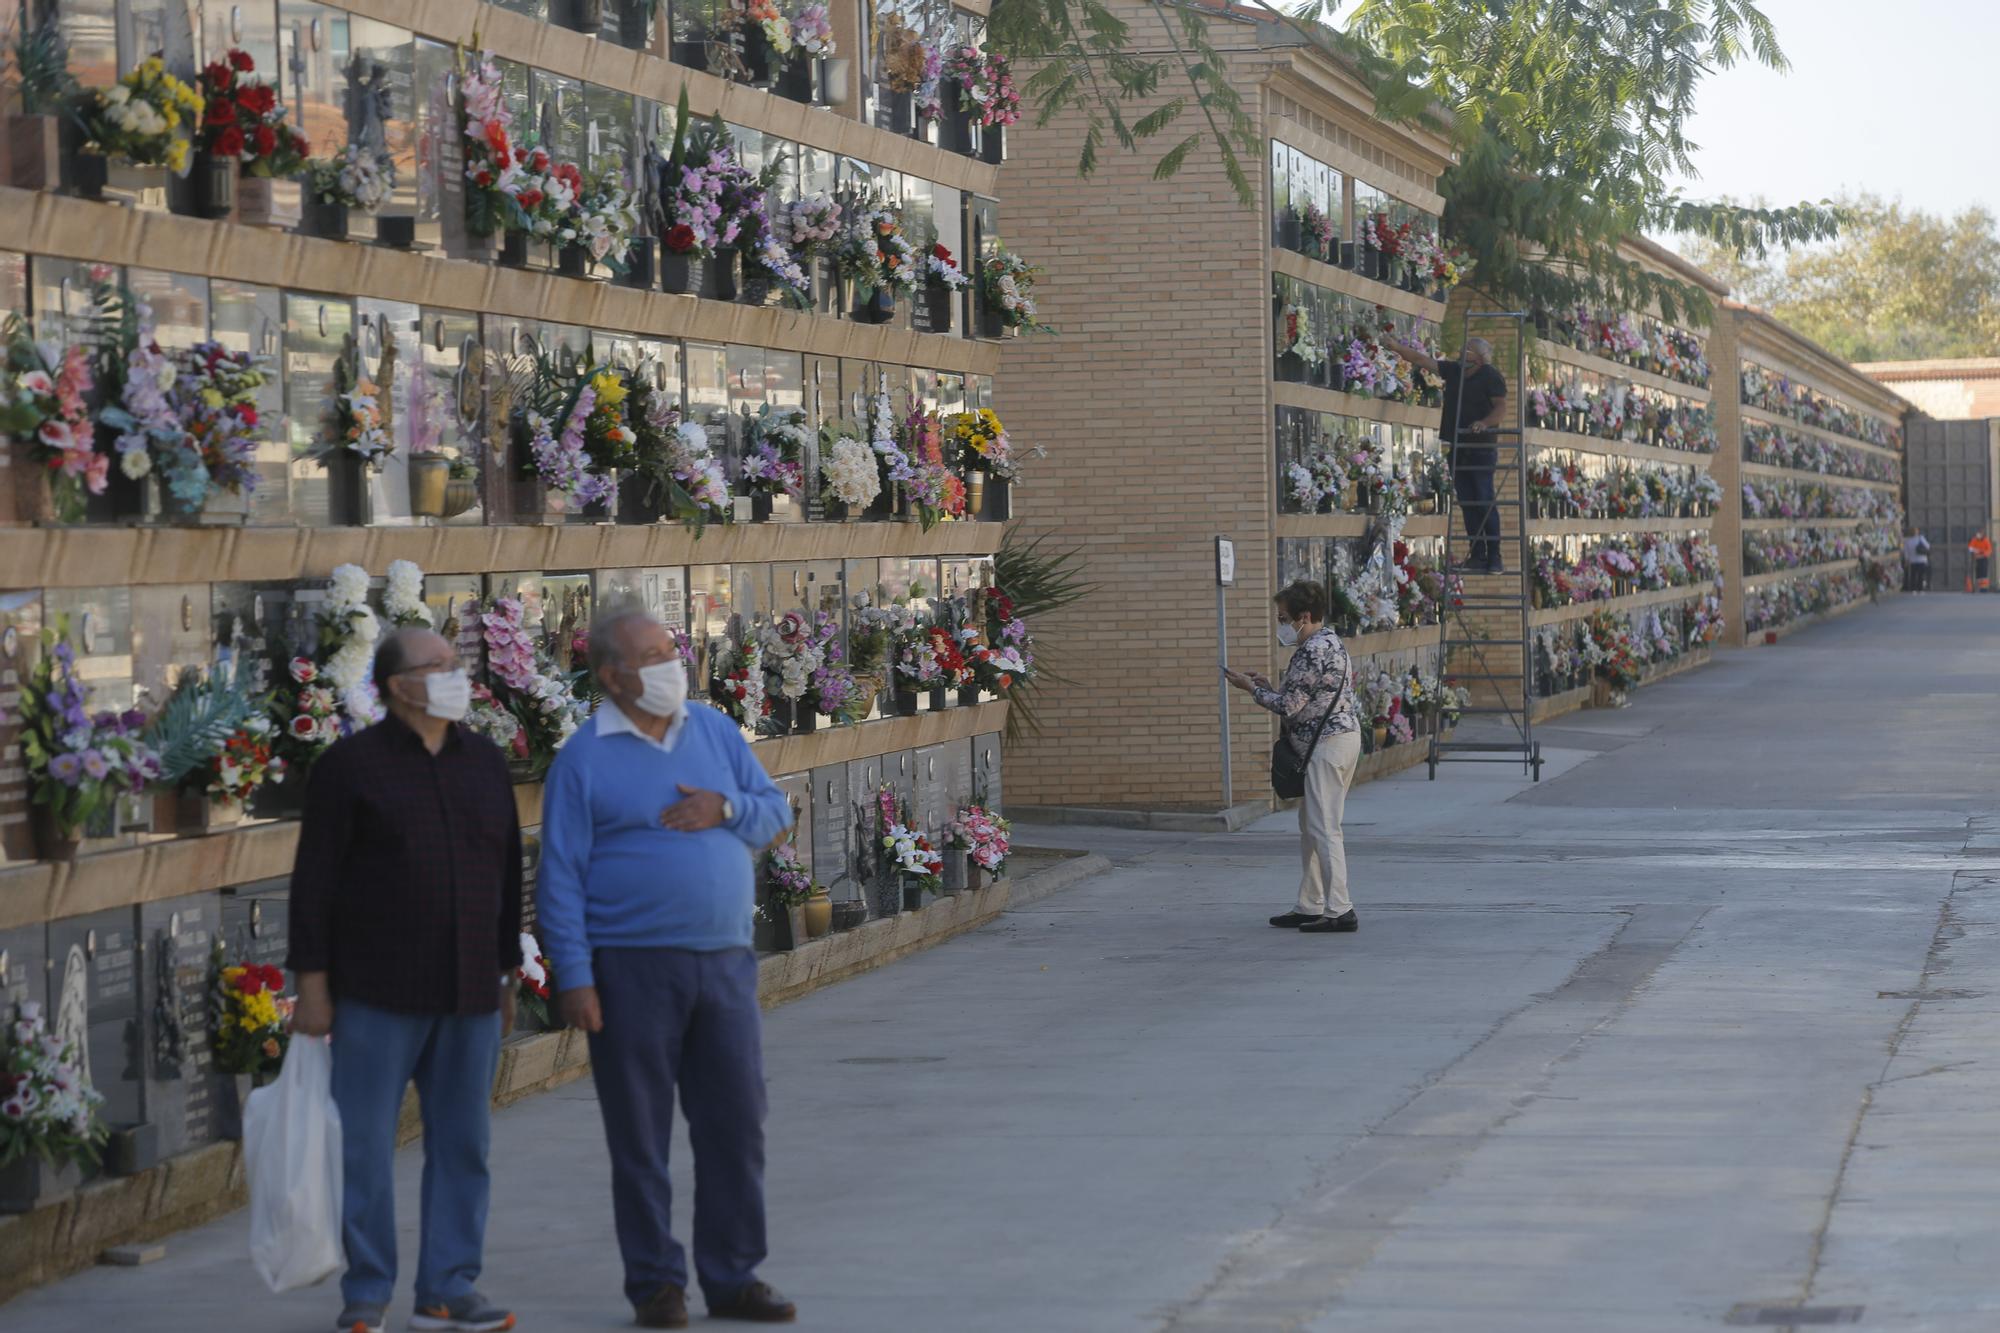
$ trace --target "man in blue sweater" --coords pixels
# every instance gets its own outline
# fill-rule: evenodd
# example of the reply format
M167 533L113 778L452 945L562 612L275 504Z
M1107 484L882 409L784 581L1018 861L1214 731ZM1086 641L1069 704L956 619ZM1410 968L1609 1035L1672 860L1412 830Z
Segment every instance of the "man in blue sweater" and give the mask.
M792 1321L796 1308L755 1276L767 1252L763 1187L765 1097L755 955L752 949L755 854L793 824L792 810L729 718L688 699L686 670L672 635L646 613L634 610L601 615L590 635L589 658L606 702L560 751L546 779L537 913L565 1021L586 1033L612 1161L614 1217L629 1298L642 1328L686 1327L687 1255L672 1235L668 1157L676 1086L687 1116L698 1188L693 1232L694 1266L710 1316L772 1323Z

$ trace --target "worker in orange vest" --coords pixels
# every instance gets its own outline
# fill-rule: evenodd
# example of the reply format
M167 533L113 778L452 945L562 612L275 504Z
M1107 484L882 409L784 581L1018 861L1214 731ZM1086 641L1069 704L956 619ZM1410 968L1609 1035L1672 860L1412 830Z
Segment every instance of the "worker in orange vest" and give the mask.
M1994 549L1993 542L1980 530L1968 543L1968 553L1972 560L1973 570L1967 575L1966 592L1973 592L1976 577L1978 592L1989 591L1989 568Z

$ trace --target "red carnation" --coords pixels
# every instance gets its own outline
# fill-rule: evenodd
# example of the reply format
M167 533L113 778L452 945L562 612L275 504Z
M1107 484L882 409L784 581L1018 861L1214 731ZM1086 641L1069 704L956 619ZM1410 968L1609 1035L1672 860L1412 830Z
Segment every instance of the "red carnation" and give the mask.
M694 248L697 239L693 230L688 224L675 224L665 233L664 244L669 251L678 254L687 252Z
M238 99L240 104L254 115L262 117L273 111L276 105L274 91L268 84L245 85Z
M230 65L236 70L242 72L248 72L254 70L254 61L250 54L240 49L232 49L228 54L227 58Z
M272 154L276 147L276 136L274 130L268 125L258 125L255 131L255 139L256 153L258 157L266 157Z
M220 63L211 63L204 68L203 79L216 94L228 94L234 86L234 75L228 66Z
M236 109L226 100L219 98L213 98L207 102L205 120L208 125L218 127L234 124L236 119Z
M242 153L244 145L243 135L238 127L231 125L223 129L216 135L212 149L214 153L226 157L237 157Z

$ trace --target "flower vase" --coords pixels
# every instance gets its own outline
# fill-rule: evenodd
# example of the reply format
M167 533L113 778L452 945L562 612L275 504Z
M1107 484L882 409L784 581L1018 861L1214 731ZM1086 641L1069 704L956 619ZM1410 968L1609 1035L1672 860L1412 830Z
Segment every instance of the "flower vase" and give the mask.
M249 1095L260 1083L257 1076L246 1074L228 1076L216 1101L216 1124L218 1137L225 1141L240 1141L243 1136L243 1117Z
M968 471L965 479L966 489L966 507L968 516L976 521L984 516L986 484L984 472L976 469Z
M617 273L613 280L615 285L640 290L651 290L656 279L655 264L655 241L649 236L631 238L622 272Z
M1011 520L1011 480L995 477L989 487L990 503L984 515L986 521L1003 523Z
M691 249L686 252L664 252L660 258L661 289L668 294L698 295L705 284L703 257Z
M939 94L942 116L939 125L938 147L947 152L969 155L973 152L973 133L970 115L963 107L962 98L963 86L957 79L946 79L941 83Z
M344 204L324 202L317 194L303 200L301 211L302 229L306 234L319 238L338 241L347 239L349 228L349 210Z
M499 250L495 262L504 267L517 268L526 268L528 261L528 234L524 231L510 228L503 233Z
M377 216L375 226L375 243L381 247L408 250L415 246L415 216L406 214L385 214Z
M168 190L170 210L176 213L208 219L228 218L236 209L239 167L235 158L217 156L205 150L197 150L192 157L192 165L186 176L170 178Z
M737 266L738 254L733 250L726 250L705 258L702 267L703 286L700 294L707 299L733 302L738 294Z
M808 699L802 699L794 702L791 729L792 734L804 736L814 734L818 721L818 713L814 702Z
M443 512L438 516L445 519L451 519L467 512L479 504L480 499L477 481L469 478L452 478L446 482Z
M779 951L792 951L808 940L802 907L791 906L782 909L774 915L772 938L774 948Z
M773 510L773 496L767 493L752 493L749 497L750 503L751 521L760 523L769 521Z
M950 706L950 690L943 686L937 686L928 690L928 710L934 712L943 712Z
M59 828L53 813L47 806L37 803L29 806L29 823L39 859L52 862L66 863L75 860L81 841L80 830Z
M915 717L918 711L918 695L913 691L899 687L894 690L892 697L893 713L898 717Z
M906 876L901 879L902 910L908 912L920 911L923 907L924 890L922 883L914 877Z
M552 8L551 18L562 26L587 34L594 34L600 31L603 25L603 0L558 0Z
M279 783L265 783L252 793L249 808L252 814L260 818L295 818L303 812L309 770L301 772L295 770L287 775L287 780Z
M580 279L589 277L592 260L588 249L581 245L571 244L560 247L557 253L557 272L563 276Z
M450 481L450 462L444 456L432 453L410 453L407 461L411 511L414 516L441 518L445 515L447 489Z
M913 304L914 325L917 332L947 335L953 331L953 310L956 294L951 288L941 283L929 283L918 293Z
M886 105L889 123L884 127L893 134L912 135L916 132L918 120L914 93L891 91Z
M868 902L863 898L844 899L832 905L830 926L835 932L851 930L866 923L868 916Z
M960 687L957 691L957 706L963 708L976 707L979 703L980 688L976 685Z
M1377 720L1373 724L1372 729L1373 751L1378 753L1387 748L1389 725L1386 721Z
M857 284L850 315L855 322L876 325L889 323L894 317L896 297L894 289L886 286L875 287L863 295L863 289Z
M942 892L949 894L965 891L967 885L967 870L969 855L967 850L948 848L942 853Z
M616 0L617 31L614 39L618 45L635 50L646 50L649 44L649 20L653 5L649 0Z
M824 937L831 931L833 919L833 904L824 890L814 893L802 906L801 910L808 940L816 940Z
M1293 251L1299 250L1301 241L1301 228L1298 212L1288 207L1280 214L1278 243L1281 249Z
M28 1213L70 1197L81 1183L81 1169L74 1163L52 1166L30 1151L0 1169L0 1215Z
M1303 357L1296 353L1287 351L1278 354L1276 368L1276 377L1280 382L1293 383L1303 382L1305 378L1305 363Z
M239 220L245 225L289 231L300 222L302 213L302 190L298 181L246 175L237 185Z
M998 125L983 126L981 138L981 157L984 162L993 165L1002 165L1007 160L1005 127Z
M199 803L195 810L199 831L206 833L219 831L239 824L244 816L244 803L239 800L223 797L209 797Z
M747 82L755 86L769 88L774 80L773 68L774 54L768 37L760 24L751 21L738 30L741 39L740 58Z
M777 96L799 103L810 104L815 100L817 67L817 62L802 50L795 49L782 66L773 89Z
M740 286L739 298L742 303L754 307L762 307L770 302L772 283L767 271L760 265L753 270L746 262L743 268L743 274Z

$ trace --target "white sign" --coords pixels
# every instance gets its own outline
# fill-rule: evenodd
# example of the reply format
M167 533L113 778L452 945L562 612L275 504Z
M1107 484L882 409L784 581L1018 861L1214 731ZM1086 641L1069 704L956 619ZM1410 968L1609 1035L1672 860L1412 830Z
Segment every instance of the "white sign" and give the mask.
M1219 537L1216 540L1216 564L1218 584L1223 587L1230 587L1234 585L1235 569L1235 556L1233 540Z

